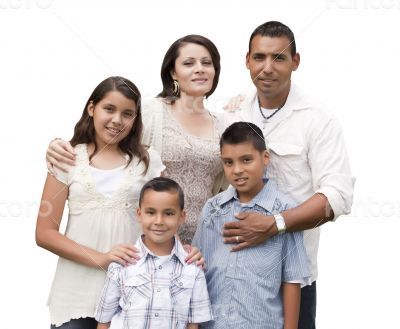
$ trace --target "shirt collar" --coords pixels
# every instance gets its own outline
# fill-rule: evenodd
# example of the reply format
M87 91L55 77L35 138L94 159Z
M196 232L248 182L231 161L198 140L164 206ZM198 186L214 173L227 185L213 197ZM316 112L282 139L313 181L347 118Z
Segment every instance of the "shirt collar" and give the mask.
M158 257L154 253L145 246L142 239L144 235L141 235L138 239L135 245L135 246L139 251L139 256L141 257L137 264L140 265L146 261L149 256L152 257ZM187 254L183 247L181 242L174 236L174 245L172 250L170 254L170 256L174 256L181 262L183 266L188 265L185 261Z
M310 107L310 103L309 99L304 93L295 83L291 82L291 84L289 94L284 107L288 107L287 108L295 111L298 110L302 110L309 109Z
M309 98L292 80L288 97L282 110L291 111L311 109L311 104ZM247 98L243 103L247 108L251 109L253 104L257 101L257 91L254 91L252 97ZM244 109L246 107L243 105Z
M276 200L277 194L277 186L275 182L266 178L263 179L265 184L262 190L249 202L247 204L250 208L256 204L264 209L269 212L272 213L273 208ZM227 190L223 192L220 201L220 206L232 200L237 200L239 203L240 201L238 198L237 193L234 187L230 185Z

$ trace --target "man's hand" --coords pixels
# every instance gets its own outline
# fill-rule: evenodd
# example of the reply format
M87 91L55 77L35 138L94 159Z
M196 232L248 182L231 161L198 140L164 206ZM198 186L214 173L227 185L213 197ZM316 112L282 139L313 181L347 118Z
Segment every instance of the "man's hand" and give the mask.
M277 234L277 228L275 222L275 218L272 216L265 216L259 213L254 212L238 213L235 216L239 221L225 223L223 232L224 238L225 243L237 244L230 249L233 251L238 251L246 248L255 246L265 241L269 238Z

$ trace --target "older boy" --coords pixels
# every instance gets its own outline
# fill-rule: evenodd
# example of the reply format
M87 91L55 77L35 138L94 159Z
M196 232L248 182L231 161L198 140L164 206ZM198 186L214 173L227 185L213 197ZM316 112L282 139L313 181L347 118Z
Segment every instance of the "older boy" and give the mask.
M141 258L136 265L126 267L113 263L109 266L106 282L96 312L95 318L99 322L98 329L108 328L117 329L140 328L198 328L197 323L205 322L212 319L211 310L204 274L202 270L193 264L189 266L185 261L186 253L178 239L174 238L180 225L185 219L183 191L176 182L168 178L160 177L151 180L144 185L141 191L139 200L138 219L142 226L143 235L138 240L135 246L140 252Z
M254 247L234 252L223 241L221 234L225 222L234 220L234 214L240 212L255 212L265 215L275 215L280 221L278 213L294 205L289 198L278 191L274 181L263 179L265 169L269 162L269 156L261 130L253 123L239 122L228 127L221 137L220 146L223 165L226 178L231 185L227 190L208 200L203 210L202 216L192 244L201 249L208 265L206 276L215 319L201 327L212 328L293 329L297 328L300 300L300 283L305 283L309 277L308 260L303 243L302 232L279 234ZM241 243L240 238L236 238L236 243Z

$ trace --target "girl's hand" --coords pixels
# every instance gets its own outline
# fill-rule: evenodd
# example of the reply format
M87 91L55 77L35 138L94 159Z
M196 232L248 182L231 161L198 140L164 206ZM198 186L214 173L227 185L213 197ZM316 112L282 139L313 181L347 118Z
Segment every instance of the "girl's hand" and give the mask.
M104 254L104 259L100 262L103 264L99 264L102 268L106 270L111 262L116 262L124 266L131 264L136 264L140 258L138 255L139 251L132 245L128 244L119 244L112 247L110 251Z
M228 104L226 104L223 108L225 111L230 112L235 112L235 111L240 109L241 107L242 102L245 100L246 96L247 95L240 94L236 96L229 99Z
M73 148L70 143L58 138L50 142L49 146L46 152L46 161L47 167L50 173L54 175L54 171L53 166L65 172L67 172L66 168L61 165L63 164L74 165L75 157L75 152Z
M188 264L195 262L196 265L203 269L205 269L205 260L202 254L198 248L193 246L187 245L185 245L183 246L186 252L188 252L188 255L185 260Z

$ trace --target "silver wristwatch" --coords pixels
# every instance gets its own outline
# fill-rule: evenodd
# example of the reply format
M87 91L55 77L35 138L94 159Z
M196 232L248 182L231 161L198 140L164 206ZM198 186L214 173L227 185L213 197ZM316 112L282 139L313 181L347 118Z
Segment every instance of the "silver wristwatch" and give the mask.
M280 213L275 215L274 216L276 225L278 230L278 234L282 234L286 232L286 228L285 221L282 215Z

